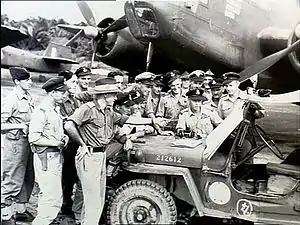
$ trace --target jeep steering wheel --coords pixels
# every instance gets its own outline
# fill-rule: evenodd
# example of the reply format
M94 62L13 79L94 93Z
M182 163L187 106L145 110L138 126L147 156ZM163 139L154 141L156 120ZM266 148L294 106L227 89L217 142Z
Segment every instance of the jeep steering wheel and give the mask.
M265 132L260 126L257 125L256 124L254 129L260 138L269 149L276 155L279 159L284 160L284 157L282 153L278 147L275 143Z

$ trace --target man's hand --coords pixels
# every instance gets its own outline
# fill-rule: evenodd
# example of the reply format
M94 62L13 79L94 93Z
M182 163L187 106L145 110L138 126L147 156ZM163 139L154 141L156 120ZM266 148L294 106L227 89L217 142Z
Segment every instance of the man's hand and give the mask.
M90 154L88 147L85 145L81 146L80 146L77 151L76 156L76 160L81 161L87 153L88 156L91 156L91 152Z
M63 147L64 149L67 145L69 141L69 137L66 135L65 134L61 141L64 143Z
M184 130L180 128L179 127L176 131L176 135L182 138L183 136L184 138Z
M161 127L164 127L168 124L169 120L165 118L157 117L159 118L153 118L153 124L156 124Z
M125 143L124 146L124 150L128 151L128 150L133 148L133 146L132 141L128 138Z

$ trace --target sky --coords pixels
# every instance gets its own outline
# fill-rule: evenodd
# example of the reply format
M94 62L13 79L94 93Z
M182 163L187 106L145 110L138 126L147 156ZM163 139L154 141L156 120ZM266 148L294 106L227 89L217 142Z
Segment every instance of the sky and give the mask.
M36 17L40 16L49 19L58 19L62 18L66 21L70 23L78 23L85 20L81 14L75 1L1 1L1 14L7 14L10 20L20 21L30 17ZM124 1L86 1L94 13L95 18L97 23L98 22L107 17L118 18L124 15Z

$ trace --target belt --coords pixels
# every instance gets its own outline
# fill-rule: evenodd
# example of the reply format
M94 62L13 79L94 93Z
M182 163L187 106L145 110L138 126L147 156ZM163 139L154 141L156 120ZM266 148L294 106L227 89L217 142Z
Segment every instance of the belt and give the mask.
M96 147L89 147L91 153L96 152L105 152L106 148L105 144L104 146Z
M46 151L49 152L60 152L60 150L56 147L47 147Z

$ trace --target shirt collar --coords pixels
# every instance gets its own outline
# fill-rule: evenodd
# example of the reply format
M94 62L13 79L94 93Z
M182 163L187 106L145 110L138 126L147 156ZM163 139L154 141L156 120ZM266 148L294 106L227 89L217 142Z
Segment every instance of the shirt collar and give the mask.
M23 98L27 100L30 99L30 95L27 91L27 93L23 92L17 88L15 86L14 91L15 92L17 97L18 97L19 100L23 99Z

